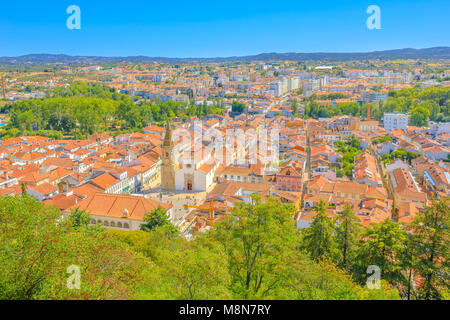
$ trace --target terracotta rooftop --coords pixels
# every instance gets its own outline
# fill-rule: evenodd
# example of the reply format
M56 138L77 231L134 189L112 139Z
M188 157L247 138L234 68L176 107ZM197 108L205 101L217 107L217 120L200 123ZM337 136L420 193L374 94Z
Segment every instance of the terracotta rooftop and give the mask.
M93 195L68 209L78 208L94 215L108 217L119 218L123 218L125 208L128 212L128 219L130 220L143 221L145 214L160 206L166 210L170 209L172 205L149 199L139 196L123 195L111 194L97 193Z

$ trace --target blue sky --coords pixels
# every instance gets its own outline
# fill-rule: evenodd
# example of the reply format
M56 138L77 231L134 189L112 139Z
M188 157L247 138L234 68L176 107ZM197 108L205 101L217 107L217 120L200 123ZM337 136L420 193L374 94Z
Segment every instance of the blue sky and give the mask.
M450 0L392 0L388 1L314 0L271 0L211 0L207 1L131 0L113 1L97 0L17 1L2 1L0 12L0 34L2 41L0 48L0 56L13 56L34 53L45 53L79 55L123 56L138 55L174 57L211 57L256 54L266 52L360 52L410 47L419 48L438 46L450 46ZM370 30L366 27L367 7L374 4L381 8L381 30ZM78 5L81 10L81 30L69 30L66 26L67 15L66 10L69 5Z

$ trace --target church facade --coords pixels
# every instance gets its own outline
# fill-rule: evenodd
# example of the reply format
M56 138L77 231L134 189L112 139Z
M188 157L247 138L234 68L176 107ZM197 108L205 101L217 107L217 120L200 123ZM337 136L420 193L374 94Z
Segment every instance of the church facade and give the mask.
M220 162L215 159L212 152L205 151L201 143L194 142L190 145L186 146L186 150L180 154L176 150L172 135L172 129L169 122L166 127L166 132L162 147L161 183L162 190L171 191L184 191L203 192L208 190L214 183L215 173L219 167Z

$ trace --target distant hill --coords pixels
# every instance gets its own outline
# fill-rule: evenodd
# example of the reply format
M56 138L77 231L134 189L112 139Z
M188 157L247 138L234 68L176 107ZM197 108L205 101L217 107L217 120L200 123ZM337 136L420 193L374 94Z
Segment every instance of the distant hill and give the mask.
M410 48L360 53L329 53L325 52L311 53L264 53L256 55L227 57L205 58L178 58L156 57L140 56L118 57L86 56L72 56L61 54L33 54L15 57L0 57L0 63L16 64L31 63L61 63L68 64L77 63L84 64L95 63L118 62L124 61L129 62L162 62L171 63L194 62L223 62L240 61L244 62L255 61L278 61L282 60L301 61L339 61L362 60L374 60L379 59L383 60L396 59L450 59L450 47L432 47L434 48L416 49Z

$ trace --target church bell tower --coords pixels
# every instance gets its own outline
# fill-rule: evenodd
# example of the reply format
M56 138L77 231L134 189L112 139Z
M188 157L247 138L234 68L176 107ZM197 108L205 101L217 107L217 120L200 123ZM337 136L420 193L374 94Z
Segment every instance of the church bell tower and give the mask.
M165 136L162 147L162 154L161 177L161 186L163 190L175 191L175 172L177 168L177 164L174 159L174 143L172 140L172 130L169 120L166 124L166 129Z

